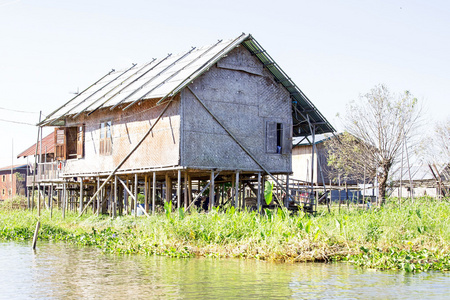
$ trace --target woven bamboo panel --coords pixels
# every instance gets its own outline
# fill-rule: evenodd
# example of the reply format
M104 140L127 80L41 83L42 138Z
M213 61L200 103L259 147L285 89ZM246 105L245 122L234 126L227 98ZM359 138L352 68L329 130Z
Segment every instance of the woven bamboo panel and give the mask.
M214 67L189 86L197 97L201 99L214 116L228 129L245 148L249 150L260 163L271 172L291 172L291 155L267 154L265 150L265 123L269 119L291 126L291 106L289 96L284 89L274 82L272 78L237 70ZM256 170L261 169L241 148L206 110L189 90L185 90L182 94L182 115L183 125L182 164L188 167L194 167L249 170Z

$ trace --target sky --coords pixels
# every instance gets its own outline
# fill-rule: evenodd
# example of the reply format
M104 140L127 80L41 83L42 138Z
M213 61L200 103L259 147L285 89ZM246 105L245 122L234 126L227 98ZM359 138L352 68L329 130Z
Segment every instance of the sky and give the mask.
M112 69L122 69L134 63L142 63L174 53L184 52L195 46L211 45L220 39L233 39L243 32L251 34L308 97L338 131L344 130L336 115L345 116L347 103L366 93L377 84L386 84L395 94L409 90L424 107L425 128L431 130L436 122L443 121L450 116L448 90L450 83L450 1L379 0L375 1L352 0L346 1L308 1L298 0L278 1L230 0L226 1L178 0L167 1L151 0L103 1L0 0L0 167L27 162L15 156L36 142L39 113L47 115ZM51 133L51 128L44 128L44 134Z

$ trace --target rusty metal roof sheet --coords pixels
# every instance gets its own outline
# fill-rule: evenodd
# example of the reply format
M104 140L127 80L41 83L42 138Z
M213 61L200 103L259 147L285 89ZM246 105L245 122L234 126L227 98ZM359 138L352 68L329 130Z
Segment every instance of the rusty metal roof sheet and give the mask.
M177 94L193 80L205 72L215 63L237 46L242 45L258 58L269 72L275 77L276 81L283 85L290 93L293 105L294 136L305 136L311 133L310 124L314 125L316 134L336 131L312 103L284 72L251 35L243 33L235 39L220 41L212 45L198 48L193 48L186 52L174 55L170 54L163 58L155 59L141 65L133 65L121 70L113 70L104 76L53 112L43 121L38 125L55 125L59 119L70 116L75 117L83 113L88 115L101 108L114 108L119 107L124 110L137 102L147 99L157 99L161 98L160 103L167 98Z
M42 154L48 153L54 153L54 132L53 132L48 135L42 139ZM36 151L36 144L34 144L27 149L21 153L17 155L17 158L30 156L31 155L35 155ZM39 141L38 146L38 153L40 153L41 145Z

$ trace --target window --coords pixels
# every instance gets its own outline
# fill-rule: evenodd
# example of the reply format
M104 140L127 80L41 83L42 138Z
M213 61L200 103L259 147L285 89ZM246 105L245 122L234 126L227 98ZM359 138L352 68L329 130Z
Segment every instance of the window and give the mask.
M59 128L55 129L55 152L56 160L66 160L66 140L65 129L63 128Z
M2 182L5 182L6 180L6 175L2 175Z
M55 132L54 136L55 140L55 156L56 160L64 160L68 159L79 158L83 156L84 146L84 126L80 126L76 127L69 127L55 128Z
M4 197L5 193L5 189L2 189L2 194Z
M266 153L281 154L287 154L291 153L292 145L291 146L292 140L292 136L290 128L286 124L273 121L266 121Z
M266 152L269 153L274 153L281 154L283 149L283 141L284 137L283 132L283 125L284 124L271 121L266 122Z
M82 125L78 126L77 135L77 158L83 158L84 154L84 127L85 126Z
M282 152L282 142L284 137L283 134L283 124L281 123L276 123L276 134L277 138L276 149L276 153L281 154Z
M100 124L100 144L99 151L100 155L111 155L112 153L112 137L111 130L112 122L110 121L106 121L101 123Z

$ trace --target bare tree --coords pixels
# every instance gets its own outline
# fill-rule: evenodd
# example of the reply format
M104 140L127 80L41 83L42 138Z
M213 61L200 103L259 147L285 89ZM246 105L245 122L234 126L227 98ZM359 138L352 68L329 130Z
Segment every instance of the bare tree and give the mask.
M328 167L326 168L329 178L336 182L340 176L340 178L344 178L349 181L362 182L372 182L375 177L377 168L373 153L376 149L360 140L347 132L345 132L338 135L337 138L331 138L324 142L328 156Z
M437 147L437 159L442 163L446 164L450 164L450 117L448 117L446 121L441 123L437 123L435 130L435 144Z
M421 111L417 104L417 100L407 91L400 95L392 94L385 85L377 85L367 94L360 96L359 101L353 101L349 103L344 121L344 126L347 133L340 147L334 148L334 161L330 159L330 164L335 168L343 170L347 173L351 170L361 177L364 173L368 176L377 177L378 191L383 203L385 202L387 181L393 166L398 160L404 142L410 147L414 129L418 126Z
M439 167L435 170L440 173L435 175L440 175L442 180L449 181L450 179L450 117L448 117L446 121L437 123L435 129L431 144L422 145L422 151L427 162L428 166Z

